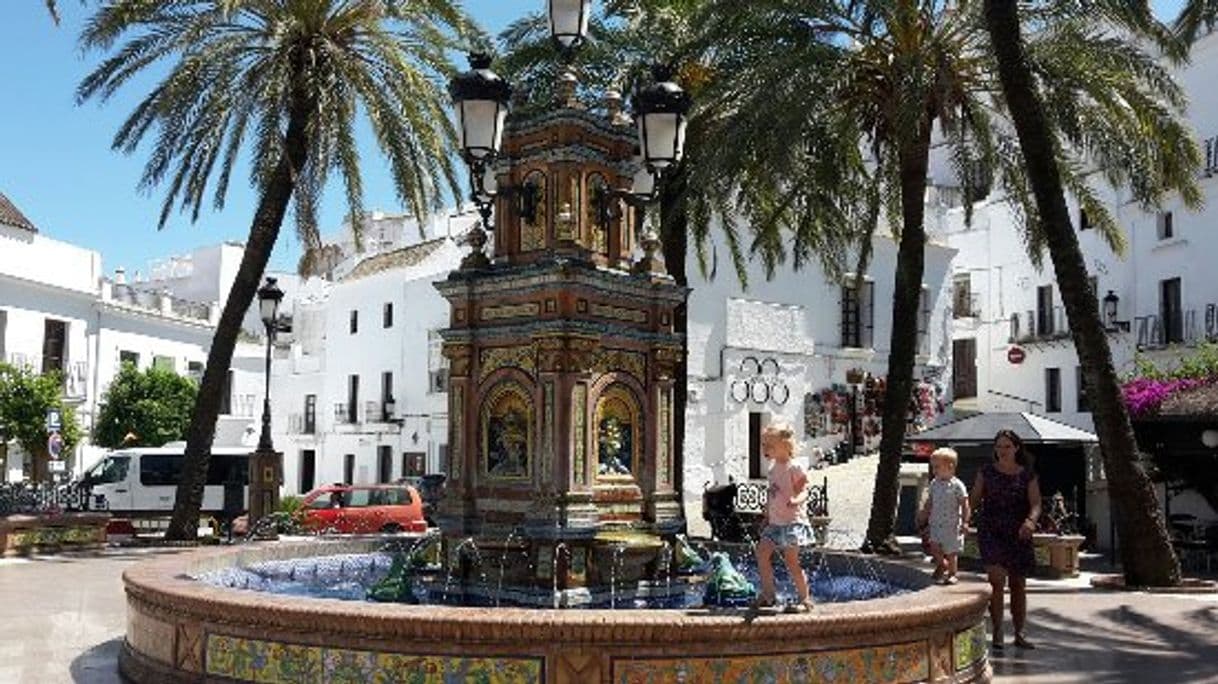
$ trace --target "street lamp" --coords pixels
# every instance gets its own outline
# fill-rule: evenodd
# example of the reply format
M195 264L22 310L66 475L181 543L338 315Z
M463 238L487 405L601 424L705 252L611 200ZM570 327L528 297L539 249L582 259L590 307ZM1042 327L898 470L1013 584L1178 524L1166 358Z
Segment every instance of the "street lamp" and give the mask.
M1117 321L1119 297L1115 294L1113 290L1108 290L1107 294L1103 299L1104 323L1106 328L1110 330L1117 328Z
M265 364L265 384L264 403L262 417L262 429L257 449L264 451L273 451L271 432L270 397L271 355L277 325L278 307L284 295L283 291L277 286L277 278L267 277L265 283L257 292L261 320L264 324L267 338Z
M660 172L679 162L683 154L688 113L692 104L690 96L673 81L673 69L666 65L654 65L652 69L655 82L637 92L634 99L634 108L643 158L646 165Z
M591 0L548 0L547 6L550 30L552 38L562 51L568 55L586 41L591 11Z
M469 163L493 160L500 150L512 90L510 85L490 69L492 59L488 54L477 52L469 55L471 70L458 75L451 82L449 90L456 106L457 124L462 152Z

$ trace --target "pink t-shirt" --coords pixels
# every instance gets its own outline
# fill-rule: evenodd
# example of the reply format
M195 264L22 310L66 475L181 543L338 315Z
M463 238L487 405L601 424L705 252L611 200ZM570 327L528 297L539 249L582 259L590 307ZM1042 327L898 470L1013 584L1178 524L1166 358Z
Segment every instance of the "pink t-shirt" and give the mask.
M767 518L771 525L786 525L801 521L807 522L806 505L793 506L789 503L796 493L796 482L803 482L806 488L807 479L804 469L796 463L790 461L783 463L776 461L771 461L768 479Z

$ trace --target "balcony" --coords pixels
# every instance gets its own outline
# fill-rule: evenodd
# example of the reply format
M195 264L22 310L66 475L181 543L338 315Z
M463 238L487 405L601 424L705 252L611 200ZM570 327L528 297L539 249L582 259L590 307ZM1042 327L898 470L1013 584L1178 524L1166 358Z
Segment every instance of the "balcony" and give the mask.
M1199 309L1185 309L1176 316L1166 317L1158 314L1136 317L1134 321L1137 349L1142 350L1162 349L1174 344L1179 345L1193 346L1203 342L1218 342L1218 303L1209 303Z
M979 294L958 291L953 294L951 315L953 319L982 318L980 297Z
M1029 310L1012 314L1010 320L1009 343L1032 344L1065 340L1069 342L1070 332L1067 318L1063 307L1058 306L1051 309L1035 310Z
M364 417L361 410L362 407L357 403L351 403L343 402L334 404L334 419L336 424L341 425L352 425L364 423Z
M301 435L311 435L316 434L316 423L315 416L301 413L293 413L288 416L288 434Z

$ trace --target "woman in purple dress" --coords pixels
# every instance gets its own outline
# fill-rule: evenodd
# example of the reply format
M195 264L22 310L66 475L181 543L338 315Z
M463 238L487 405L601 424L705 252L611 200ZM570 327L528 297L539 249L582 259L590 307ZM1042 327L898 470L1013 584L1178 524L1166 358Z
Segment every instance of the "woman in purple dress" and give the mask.
M1041 497L1037 478L1030 469L1022 439L1011 430L1003 429L996 434L994 445L995 455L993 463L985 465L976 477L970 499L973 510L981 509L977 519L979 549L992 589L990 612L994 650L1001 651L1003 647L1003 606L1005 586L1009 584L1016 648L1032 649L1033 645L1025 638L1026 606L1026 578L1035 564L1032 538L1041 509Z

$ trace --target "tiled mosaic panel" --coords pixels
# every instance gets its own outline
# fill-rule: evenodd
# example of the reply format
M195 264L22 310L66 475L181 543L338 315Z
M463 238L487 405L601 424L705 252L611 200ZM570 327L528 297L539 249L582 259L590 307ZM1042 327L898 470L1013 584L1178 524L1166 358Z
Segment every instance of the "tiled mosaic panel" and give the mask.
M838 651L814 652L803 654L727 658L614 660L613 681L617 684L796 684L820 683L861 684L897 684L929 680L929 661L926 643L917 643Z
M983 623L979 623L970 629L959 632L955 635L954 644L955 667L956 671L964 670L986 655L986 631Z
M541 681L543 666L540 658L425 656L287 644L210 634L207 639L206 668L207 674L245 681L269 684L282 684L323 681L332 684L445 684L452 682L476 682L480 684L521 684Z

